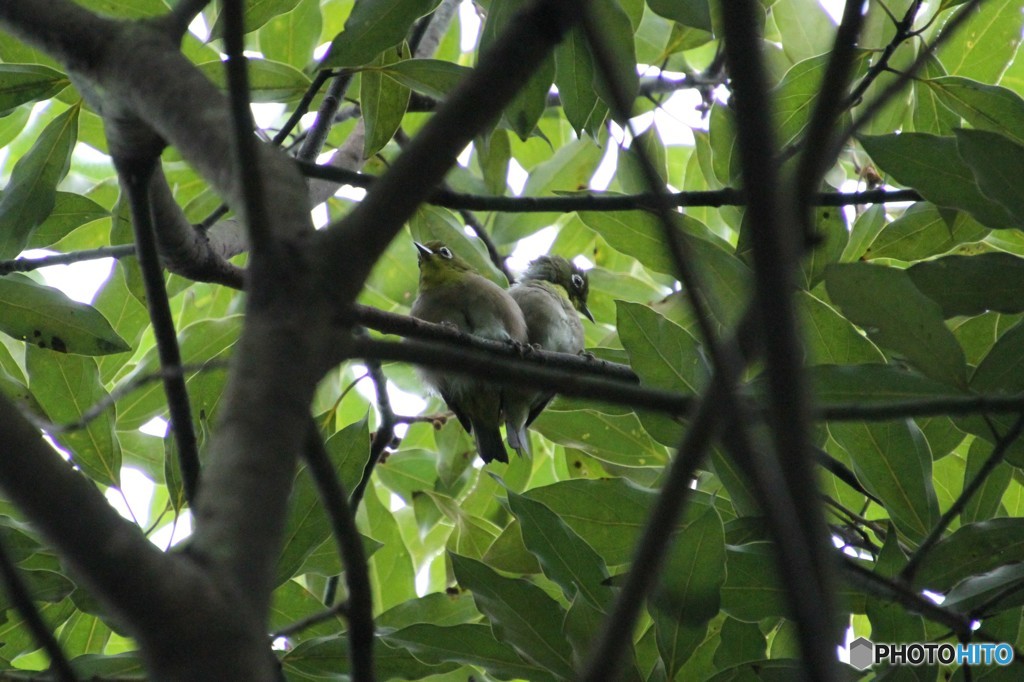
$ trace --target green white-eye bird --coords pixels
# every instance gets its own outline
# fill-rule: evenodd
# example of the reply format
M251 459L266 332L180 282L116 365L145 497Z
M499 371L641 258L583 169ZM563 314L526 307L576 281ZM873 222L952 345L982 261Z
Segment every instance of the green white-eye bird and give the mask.
M412 306L411 315L426 321L454 326L461 331L489 339L523 344L527 343L527 327L521 311L509 293L483 276L438 240L424 244L418 243L420 276L418 296ZM474 436L478 452L485 463L495 460L507 462L508 458L499 428L503 420L506 389L479 379L456 375L433 369L422 372L425 381L439 393L467 431Z
M538 346L544 350L577 354L584 350L584 330L578 314L584 314L592 323L595 319L587 306L589 283L587 273L561 256L541 256L530 263L526 271L509 292L522 311L527 325L529 344ZM526 429L547 405L555 394L548 392L509 391L506 408L506 432L509 445L520 453L529 448Z

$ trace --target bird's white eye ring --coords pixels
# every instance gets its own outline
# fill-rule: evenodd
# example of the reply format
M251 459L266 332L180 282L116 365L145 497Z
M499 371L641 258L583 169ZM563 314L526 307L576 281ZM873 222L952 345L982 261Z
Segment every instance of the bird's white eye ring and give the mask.
M573 274L571 278L571 282L574 288L575 288L581 291L584 285L584 281L581 275L577 274Z
M441 247L437 250L439 254L446 259L453 259L453 254L448 247Z

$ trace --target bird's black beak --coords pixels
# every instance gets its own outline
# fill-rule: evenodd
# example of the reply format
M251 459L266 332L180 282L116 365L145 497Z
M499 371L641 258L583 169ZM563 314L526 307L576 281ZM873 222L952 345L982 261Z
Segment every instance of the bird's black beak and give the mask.
M414 240L414 244L419 252L421 258L427 256L433 255L433 251L422 243L416 242Z
M585 302L581 302L579 311L588 319L593 323L596 323L595 319L592 313Z

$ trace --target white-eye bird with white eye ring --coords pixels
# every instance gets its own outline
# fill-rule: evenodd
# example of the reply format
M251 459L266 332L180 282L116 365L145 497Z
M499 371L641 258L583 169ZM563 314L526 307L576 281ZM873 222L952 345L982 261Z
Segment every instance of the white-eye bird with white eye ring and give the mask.
M544 350L575 354L581 353L584 348L584 330L578 314L584 314L592 323L595 319L588 307L589 279L586 272L563 257L544 255L532 261L519 281L508 292L521 310L527 325L529 343ZM509 445L521 454L529 449L526 429L543 410L554 396L554 392L514 390L506 397L506 434Z
M528 340L526 323L519 307L507 291L480 274L468 263L439 241L430 241L425 244L415 243L419 253L419 293L411 308L411 316L430 322L453 326L461 331L488 339L524 345ZM505 416L505 400L509 389L482 379L431 369L422 371L423 379L438 392L466 430L473 435L479 454L485 463L495 460L507 462L508 458L499 428Z

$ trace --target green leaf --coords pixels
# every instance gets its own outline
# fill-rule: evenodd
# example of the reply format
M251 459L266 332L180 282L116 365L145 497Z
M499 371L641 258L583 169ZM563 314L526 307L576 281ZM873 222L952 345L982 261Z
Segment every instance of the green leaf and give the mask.
M938 501L932 483L932 459L926 442L916 425L908 421L887 421L870 423L846 422L830 422L828 428L831 435L849 456L858 479L868 491L883 501L886 509L899 529L908 537L918 542L926 536L939 517Z
M790 61L795 63L831 51L835 32L835 24L817 0L779 0L772 5L772 15L779 30L783 49Z
M639 88L634 36L636 24L624 8L628 4L617 0L590 0L590 14L592 22L601 43L600 48L611 70L611 74L603 74L597 69L595 84L597 93L611 111L616 110L607 78L611 78L617 89L631 104L634 100ZM635 3L641 7L643 3Z
M362 73L360 81L360 103L365 125L363 157L367 159L382 149L393 137L400 126L406 111L410 97L410 89L380 72L371 68ZM370 64L375 67L383 67L390 63L401 61L407 49L401 46L382 51Z
M55 201L53 209L45 220L33 231L28 240L25 248L37 248L51 245L59 241L78 227L102 218L110 217L110 212L89 198L78 194L58 191L55 195Z
M110 397L100 382L98 369L93 358L43 350L30 345L25 352L30 389L51 422L59 425L77 423L91 407ZM120 481L121 455L119 443L114 430L115 410L110 407L82 428L54 435L57 443L70 452L72 461L91 478L102 485L118 486Z
M411 554L402 536L398 520L381 502L371 483L366 492L363 504L368 522L364 529L368 536L383 545L369 560L374 605L375 609L386 609L416 597L415 582L415 571Z
M966 385L966 363L963 352L952 333L944 324L939 305L919 292L905 271L861 263L830 266L826 273L826 283L830 297L840 308L846 317L866 330L871 338L879 344L899 353L924 374L939 381L962 387Z
M255 103L270 103L298 101L307 91L311 83L309 77L291 65L264 59L249 58L247 62L250 91L250 100ZM227 89L226 70L223 61L212 61L197 65L198 69L214 83L223 89Z
M809 366L818 365L841 365L878 362L884 362L884 357L879 349L831 306L806 291L798 291L796 299L804 335L804 349L807 354L806 362Z
M571 649L560 629L565 613L561 606L533 584L523 580L504 578L481 562L454 554L449 554L453 570L460 587L471 590L478 608L489 620L496 639L511 645L527 660L549 671L557 677L569 678L573 676Z
M1007 463L1001 462L992 470L979 489L967 502L960 516L961 523L965 524L988 520L996 516L999 510L1002 498L1008 487L1013 474L1012 469ZM975 479L983 465L993 455L993 447L985 440L977 438L970 445L964 479L965 488Z
M37 64L0 64L0 116L6 116L13 109L25 103L46 100L55 96L69 85L70 81L65 74L45 66Z
M242 9L244 20L244 33L248 33L256 30L275 17L288 12L295 8L300 0L242 0ZM223 12L217 18L211 30L211 38L218 39L223 38L224 32Z
M178 342L184 365L197 365L215 359L225 360L240 333L243 319L239 314L219 319L202 320L187 326L178 333ZM165 399L160 382L151 382L118 401L118 428L127 429L137 428L165 409ZM158 352L155 346L147 352L133 371L122 380L123 384L153 373L159 368ZM186 372L187 383L204 372L222 371L209 369Z
M959 129L955 131L958 151L974 175L975 180L981 192L987 197L1003 206L1020 224L1024 223L1024 202L1019 193L1019 182L1024 172L1024 146L1001 134L982 130Z
M861 364L852 366L820 365L806 369L813 388L813 392L820 404L860 404L876 402L883 403L905 401L910 402L965 395L948 385L896 366L879 364Z
M883 228L864 254L865 259L890 258L906 261L914 261L950 251L961 244L981 240L989 232L967 213L955 212L951 220L948 210L940 209L927 202L917 202L911 206L898 218Z
M10 275L0 279L0 331L31 345L67 353L86 355L100 355L125 352L132 349L112 328L109 322L92 306L73 301L57 289L40 285L21 275Z
M912 642L923 641L926 636L925 627L922 617L909 612L900 605L885 599L869 596L866 601L866 614L870 620L872 637L878 637L879 641L892 642ZM888 533L875 565L875 573L890 579L897 575L908 560L899 547L899 538L895 532Z
M357 0L353 9L345 23L344 30L333 39L327 54L321 64L321 68L355 67L370 63L381 51L397 44L403 40L413 22L434 10L440 0Z
M990 310L1006 313L1024 312L1024 304L1019 293L1024 289L1024 259L1007 253L992 252L971 256L949 256L915 264L906 271L911 280L920 291L941 306L944 317L949 318L960 315L975 316Z
M79 106L75 105L53 119L39 135L30 149L15 163L10 180L0 198L0 259L10 259L19 254L26 246L32 231L46 219L54 207L56 196L56 187L69 170L72 151L77 138Z
M1021 12L1019 0L995 0L988 3L953 34L937 51L937 55L951 75L958 75L992 83L996 83L1012 61L1020 43L1024 16ZM958 12L974 10L973 6L961 8Z
M711 14L708 0L649 0L648 7L659 15L689 27L711 32L712 28Z
M567 480L529 490L524 493L525 497L539 502L552 511L612 566L624 564L631 559L634 546L646 524L650 509L656 497L655 491L636 486L621 478L608 478L595 480L579 479ZM711 498L707 493L692 491L692 500L677 527L681 529L701 515L711 502Z
M573 192L586 188L605 151L593 139L585 138L568 143L561 147L546 161L540 164L531 171L521 195L531 197L552 196L562 192ZM558 214L542 213L519 214L501 213L495 220L491 236L500 244L508 244L533 233L557 220Z
M417 92L442 101L471 71L470 68L446 61L434 59L408 59L381 66L381 72L403 85Z
M581 28L575 26L555 49L555 74L554 79L564 114L578 136L582 136L582 132L589 129L599 105L597 93L594 86L596 75L593 58L585 37Z
M655 607L669 610L683 626L694 626L707 623L719 612L722 586L725 580L726 550L724 528L720 517L714 507L709 507L692 523L675 537L659 585L652 599Z
M288 64L298 69L304 69L319 42L323 23L318 0L299 0L293 10L279 15L269 20L259 31L260 50L266 59Z
M975 129L1000 133L1020 144L1024 144L1024 99L1014 91L1004 87L988 84L957 76L943 76L922 81L944 105L964 119Z
M694 394L700 393L710 379L710 371L695 338L687 331L645 305L616 300L617 312L616 326L623 346L630 355L630 363L645 385Z
M477 621L480 615L470 594L462 593L437 592L425 595L399 604L376 617L375 622L379 628L399 629L421 623L431 623L438 626L450 626Z
M934 55L930 55L926 60L919 79L915 79L913 87L915 102L913 109L913 125L915 131L939 135L951 135L953 128L960 125L960 117L955 113L956 109L949 106L932 85L934 80L946 77L946 70Z
M511 510L520 522L524 541L528 549L536 556L545 575L559 586L568 601L573 600L578 593L597 609L604 611L611 599L611 592L604 583L608 576L604 561L591 547L551 510L539 502L510 492L508 496Z
M977 523L965 524L935 545L928 555L928 560L921 563L920 568L913 582L914 586L942 593L946 592L958 582L969 576L976 576L1008 564L1024 561L1024 518L999 518Z
M406 648L426 663L435 664L450 662L478 666L500 679L519 679L545 681L557 679L544 667L525 661L512 646L497 639L486 624L463 624L445 627L425 623L410 626L383 636L384 642L390 646Z
M668 457L665 448L653 440L646 432L635 414L608 415L591 409L564 411L549 407L534 422L533 428L549 439L561 445L582 450L599 460L620 466L646 468L661 467L667 463Z
M831 56L830 52L826 51L803 59L790 68L774 91L775 120L779 131L778 144L782 147L795 143L805 129L818 98L822 81ZM860 51L856 54L852 68L855 76L860 74L866 67L868 53Z
M865 136L858 138L865 149L879 167L903 185L916 189L928 200L938 205L967 211L985 226L996 229L1017 227L1018 223L1002 206L982 194L968 165L962 160L957 151L955 138L916 133L903 133L893 135Z

